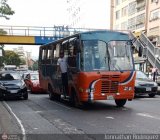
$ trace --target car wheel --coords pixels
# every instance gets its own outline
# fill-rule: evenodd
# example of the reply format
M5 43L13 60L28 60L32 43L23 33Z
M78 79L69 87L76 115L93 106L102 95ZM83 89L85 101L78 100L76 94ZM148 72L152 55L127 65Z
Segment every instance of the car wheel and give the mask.
M23 99L26 100L28 99L28 92L26 91L23 96Z
M147 95L149 95L149 97L155 97L155 93L152 93Z
M118 107L123 107L126 103L127 100L125 99L116 99L115 102Z

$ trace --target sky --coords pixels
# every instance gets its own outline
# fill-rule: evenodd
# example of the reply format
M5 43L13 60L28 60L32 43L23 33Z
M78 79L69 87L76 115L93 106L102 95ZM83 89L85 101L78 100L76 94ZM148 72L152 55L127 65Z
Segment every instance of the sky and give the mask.
M66 0L8 0L7 2L10 6L15 12L15 14L11 16L10 15L10 20L7 20L0 18L0 25L15 26L35 26L50 27L54 27L54 25L59 25L59 26L63 25L67 25L67 19L66 4ZM104 9L101 11L106 12L106 17L104 17L104 21L101 25L100 23L97 24L98 21L92 21L95 23L92 28L99 28L99 27L108 29L109 27L109 18L110 16L109 11L110 3L109 5L110 0L96 0L97 4L101 2L106 2L106 5L101 4L101 5L96 7L95 13L92 14L96 17L101 15L97 15L97 10ZM10 49L14 48L18 46L23 46L25 51L33 52L32 53L32 57L37 58L38 58L38 56L39 46L17 45L5 45L5 49ZM93 0L88 0L91 1L91 4L88 8L89 11L89 8L93 8L96 4L95 0L94 0L94 4L92 7Z

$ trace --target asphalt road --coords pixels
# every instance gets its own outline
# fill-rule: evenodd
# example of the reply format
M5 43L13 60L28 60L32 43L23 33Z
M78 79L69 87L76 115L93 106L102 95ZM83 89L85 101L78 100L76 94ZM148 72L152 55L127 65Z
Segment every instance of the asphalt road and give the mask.
M50 101L47 94L29 94L29 100L16 100L0 101L0 132L2 133L4 132L8 134L21 134L25 135L32 134L43 134L46 136L50 134L55 134L53 139L57 140L56 136L59 137L56 134L63 136L65 136L60 134L83 134L84 139L95 139L96 135L92 136L88 136L88 134L160 134L160 96L157 95L155 98L149 98L145 96L141 98L137 98L132 101L128 101L124 107L120 108L116 107L115 102L111 100L105 101L98 101L94 103L89 105L86 109L80 109L72 107L65 101L58 102L56 101ZM72 139L67 136L63 139ZM103 139L108 139L106 138L103 135Z

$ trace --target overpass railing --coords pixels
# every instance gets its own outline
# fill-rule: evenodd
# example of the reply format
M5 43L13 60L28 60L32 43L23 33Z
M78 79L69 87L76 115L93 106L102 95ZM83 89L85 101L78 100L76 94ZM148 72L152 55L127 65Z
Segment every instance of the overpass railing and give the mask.
M27 36L52 36L65 37L71 35L72 35L79 32L88 31L97 30L97 29L81 28L69 28L66 26L62 26L46 27L30 26L10 26L0 25L0 29L7 34L5 35L10 35ZM1 33L0 35L2 35Z

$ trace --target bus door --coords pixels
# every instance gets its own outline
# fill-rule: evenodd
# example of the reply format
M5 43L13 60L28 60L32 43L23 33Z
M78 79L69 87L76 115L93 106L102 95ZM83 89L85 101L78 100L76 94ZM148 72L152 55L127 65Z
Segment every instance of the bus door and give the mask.
M60 43L56 44L56 46L53 51L53 58L54 56L53 61L53 69L52 82L56 93L61 93L61 95L63 91L62 88L63 90L62 84L61 73L57 73L57 69L58 65L57 67L58 58L60 57L59 53L60 54L61 47L62 47Z
M79 71L79 61L78 63L79 59L79 48L80 50L79 46L79 42L77 38L73 38L75 39L71 39L69 42L68 51L69 51L68 56L68 79L69 87L72 88L70 87L75 87L76 89L78 82L78 78L77 80L78 76L77 75Z

